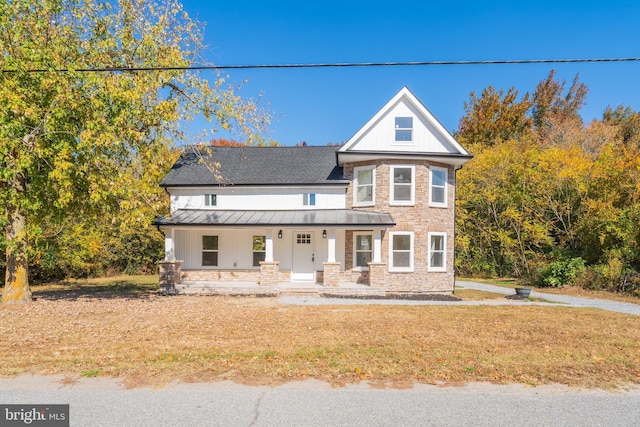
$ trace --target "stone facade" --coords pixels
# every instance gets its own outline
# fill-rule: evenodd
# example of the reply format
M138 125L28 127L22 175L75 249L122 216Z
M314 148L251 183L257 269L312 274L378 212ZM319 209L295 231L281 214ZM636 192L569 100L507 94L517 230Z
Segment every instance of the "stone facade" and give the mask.
M159 261L159 282L160 288L163 293L169 293L171 294L176 292L176 285L180 284L182 280L181 267L183 261L179 260L172 260L168 261Z
M375 205L364 207L353 205L354 186L350 185L347 191L346 198L347 208L390 213L396 223L395 227L386 230L382 235L382 262L389 265L390 247L389 237L390 232L401 231L412 232L414 237L413 258L413 272L392 272L387 269L385 288L390 291L437 292L441 293L453 291L454 277L454 267L455 183L455 172L451 166L417 159L392 160L387 159L374 161L349 163L344 165L344 177L352 181L354 167L376 165L375 182ZM415 167L415 204L410 206L394 206L389 203L391 187L390 175L391 165L411 165ZM428 271L428 232L439 232L446 233L446 270L442 272ZM448 169L447 190L447 207L434 207L429 205L430 178L430 165ZM347 233L346 241L345 262L346 270L352 269L353 261L353 233ZM371 283L379 282L380 277L369 277Z
M261 261L260 264L260 286L277 286L279 279L279 262L275 261L271 262Z
M338 286L341 280L340 263L338 262L324 262L323 265L324 269L323 274L323 286Z

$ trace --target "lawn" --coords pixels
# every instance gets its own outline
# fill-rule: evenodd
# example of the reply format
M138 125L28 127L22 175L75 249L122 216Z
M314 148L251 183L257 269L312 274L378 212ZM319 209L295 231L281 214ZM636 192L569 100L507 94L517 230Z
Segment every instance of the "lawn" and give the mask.
M189 296L162 297L154 293L158 278L117 278L109 282L97 281L34 288L34 304L0 306L0 375L11 376L23 373L64 374L68 381L84 376L122 377L130 388L145 385L159 386L177 380L187 382L230 380L248 384L276 384L292 380L315 378L337 385L365 380L380 386L401 387L417 382L436 384L462 384L467 382L522 383L535 385L555 383L584 387L610 387L640 384L640 317L596 310L561 307L515 306L366 306L294 306L280 304L276 298Z

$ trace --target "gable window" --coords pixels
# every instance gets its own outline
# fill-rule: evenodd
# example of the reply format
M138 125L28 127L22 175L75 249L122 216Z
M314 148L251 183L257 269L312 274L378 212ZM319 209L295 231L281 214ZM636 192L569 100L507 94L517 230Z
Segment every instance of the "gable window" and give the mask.
M205 206L217 206L217 195L215 194L205 194Z
M447 207L447 178L448 170L445 168L430 166L430 200L429 202L431 206Z
M434 232L432 233L428 233L429 248L428 249L428 257L429 261L428 268L429 271L446 271L446 233L438 233Z
M414 177L415 173L415 166L411 165L405 166L390 166L391 171L390 171L392 179L390 191L391 196L390 201L391 204L409 205L414 205L415 189L415 181Z
M219 243L218 236L202 236L202 266L218 266L218 245Z
M375 204L375 166L367 166L365 167L360 167L354 168L354 205L362 206L365 205L371 205Z
M372 261L373 238L373 234L358 233L354 233L354 267L359 267L365 269L369 267L368 263Z
M306 206L314 206L316 203L316 194L314 193L304 193L303 196L303 205Z
M413 117L395 117L395 142L410 142L414 139L412 137L413 125Z
M413 244L414 236L412 232L390 232L390 252L389 271L406 272L413 271L413 260L414 256L413 249Z
M260 262L265 261L266 251L266 236L253 236L252 240L253 246L253 266L260 266Z

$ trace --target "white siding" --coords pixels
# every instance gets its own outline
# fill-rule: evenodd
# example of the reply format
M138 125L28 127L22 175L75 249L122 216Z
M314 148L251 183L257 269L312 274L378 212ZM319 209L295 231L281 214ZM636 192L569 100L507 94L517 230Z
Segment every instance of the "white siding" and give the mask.
M383 151L433 153L458 153L457 149L450 144L444 136L409 102L403 97L371 127L351 146L348 150L361 151ZM395 142L395 117L413 117L413 135L412 142Z
M293 188L259 187L248 188L232 187L217 187L213 188L199 188L195 189L177 188L170 189L172 211L178 209L210 209L233 210L284 210L307 209L342 209L346 208L345 187L318 188L305 187ZM217 194L217 207L205 207L204 194ZM303 205L303 193L315 193L315 205Z

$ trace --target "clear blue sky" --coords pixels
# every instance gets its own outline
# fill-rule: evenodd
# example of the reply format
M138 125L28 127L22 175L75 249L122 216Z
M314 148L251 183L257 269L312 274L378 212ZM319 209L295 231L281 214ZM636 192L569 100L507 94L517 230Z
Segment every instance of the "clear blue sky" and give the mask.
M183 0L184 9L193 17L205 23L206 58L217 65L414 61L541 59L640 57L640 1L545 0L483 1L405 1L399 2L312 0L304 1ZM407 85L451 133L456 130L471 91L478 93L490 85L506 90L513 86L522 94L533 91L538 82L546 77L553 67L557 77L570 83L577 72L589 89L586 107L581 111L585 122L600 117L607 106L625 105L640 111L640 62L611 63L508 65L419 66L403 67L246 70L223 71L232 83L248 80L239 94L252 98L261 93L275 117L267 137L288 146L304 140L311 146L346 141L399 90ZM188 128L195 134L207 125L196 121Z

